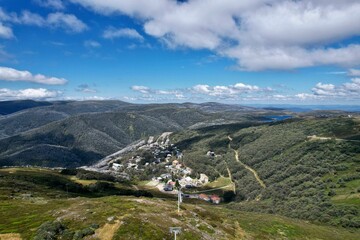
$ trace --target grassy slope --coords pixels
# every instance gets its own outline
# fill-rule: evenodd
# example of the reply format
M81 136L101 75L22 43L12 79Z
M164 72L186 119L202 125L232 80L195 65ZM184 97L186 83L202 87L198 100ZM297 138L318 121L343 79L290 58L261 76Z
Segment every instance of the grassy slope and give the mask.
M183 203L180 216L176 212L176 201L171 199L141 198L118 196L92 197L83 196L79 197L74 193L70 194L71 198L67 199L67 194L63 189L46 187L42 182L35 184L41 175L45 179L49 177L61 182L71 181L69 177L61 175L49 170L29 169L1 169L0 174L0 216L2 220L0 224L0 234L9 233L20 233L23 239L31 239L40 225L46 221L59 219L71 230L83 229L95 223L103 227L108 222L107 218L113 216L121 220L121 225L114 233L113 239L172 239L167 229L172 226L181 226L183 230L178 239L331 239L359 239L360 235L359 231L352 232L339 228L311 224L306 222L268 214L250 213L234 210L229 210L221 206L208 205L201 202L195 204ZM17 198L24 193L32 193L32 198ZM21 175L27 175L26 181L17 177Z
M356 227L360 226L359 211L360 213L359 197L358 193L359 189L358 181L360 177L360 147L359 142L334 140L308 140L308 136L313 135L335 138L352 139L360 134L360 127L358 119L338 118L326 119L302 119L250 127L236 124L202 129L191 131L181 132L172 136L173 141L185 154L184 160L187 165L200 172L204 172L214 179L220 174L227 177L226 166L231 169L233 179L236 183L239 204L233 204L234 208L246 210L283 214L292 217L301 218L329 223L336 225ZM265 182L268 188L264 189L256 182L253 174L247 170L235 160L233 151L229 151L228 144L229 144L228 135L232 137L231 147L238 150L241 161L256 170L261 179ZM220 156L214 159L206 157L206 152L211 149ZM330 191L334 190L336 196L331 196Z

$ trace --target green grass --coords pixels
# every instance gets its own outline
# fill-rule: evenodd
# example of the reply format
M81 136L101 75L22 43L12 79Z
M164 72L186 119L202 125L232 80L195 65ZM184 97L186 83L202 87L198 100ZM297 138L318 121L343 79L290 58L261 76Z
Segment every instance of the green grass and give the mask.
M68 207L68 202L61 200L52 200L47 203L48 204L40 205L21 200L9 200L7 201L0 201L0 217L1 215L0 233L20 233L24 239L30 239L36 229L43 223L50 220L54 220L55 218L51 212Z
M207 187L213 188L217 188L227 186L232 184L231 180L229 179L231 178L225 177L220 177L215 180L205 185Z

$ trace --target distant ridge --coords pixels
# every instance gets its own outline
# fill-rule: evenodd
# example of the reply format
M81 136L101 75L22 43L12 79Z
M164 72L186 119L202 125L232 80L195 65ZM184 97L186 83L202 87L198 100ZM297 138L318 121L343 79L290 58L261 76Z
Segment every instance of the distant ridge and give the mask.
M23 100L19 100L17 101L0 101L0 115L5 115L9 114L26 109L42 106L48 106L53 104L50 102L43 101Z
M278 110L287 110L295 112L307 112L317 110L328 110L341 111L356 112L360 112L360 105L302 105L282 104L247 104L246 106L254 107L258 108Z

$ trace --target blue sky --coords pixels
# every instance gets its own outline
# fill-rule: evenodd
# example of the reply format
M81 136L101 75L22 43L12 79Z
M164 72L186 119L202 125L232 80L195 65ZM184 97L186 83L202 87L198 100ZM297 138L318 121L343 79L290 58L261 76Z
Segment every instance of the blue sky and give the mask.
M83 100L90 99L116 99L133 102L200 102L213 101L243 104L259 103L294 104L360 104L360 27L360 2L355 0L304 0L300 1L280 0L226 0L222 1L206 0L190 0L186 1L160 0L149 1L145 0L0 0L0 100L27 99L48 100L71 99Z

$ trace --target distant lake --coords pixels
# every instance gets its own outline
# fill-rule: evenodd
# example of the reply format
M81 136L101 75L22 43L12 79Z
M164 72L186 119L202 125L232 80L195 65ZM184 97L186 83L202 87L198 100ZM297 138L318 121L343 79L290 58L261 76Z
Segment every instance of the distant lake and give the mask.
M263 122L270 122L281 121L292 118L294 116L288 115L274 115L270 116L264 116L265 119L268 119Z

